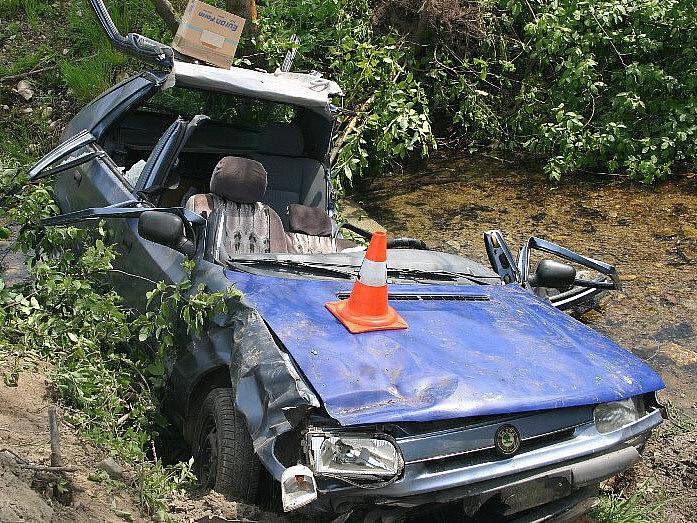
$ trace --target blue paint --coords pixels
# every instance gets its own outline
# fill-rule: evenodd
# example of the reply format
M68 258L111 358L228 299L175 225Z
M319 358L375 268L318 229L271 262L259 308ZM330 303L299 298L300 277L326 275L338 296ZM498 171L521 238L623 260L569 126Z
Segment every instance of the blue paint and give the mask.
M352 335L324 307L324 302L336 300L336 292L351 291L349 282L278 278L226 271L227 276L257 309L281 340L322 400L328 413L343 425L396 421L426 421L584 405L617 400L663 388L664 384L658 375L638 358L605 337L517 286L391 285L390 293L469 294L488 296L488 301L390 301L409 324L409 329Z

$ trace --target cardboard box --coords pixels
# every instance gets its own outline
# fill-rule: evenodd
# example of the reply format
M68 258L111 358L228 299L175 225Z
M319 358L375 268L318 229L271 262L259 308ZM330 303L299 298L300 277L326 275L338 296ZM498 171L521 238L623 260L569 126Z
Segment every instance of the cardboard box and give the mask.
M245 19L198 0L190 0L182 17L179 27L172 44L174 49L183 54L222 68L229 69L237 47L245 23Z

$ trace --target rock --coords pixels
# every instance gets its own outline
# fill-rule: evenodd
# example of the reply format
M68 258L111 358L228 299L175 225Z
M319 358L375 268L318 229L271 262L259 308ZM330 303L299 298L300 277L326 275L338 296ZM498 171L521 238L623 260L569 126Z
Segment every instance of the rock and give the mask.
M19 469L15 469L10 460L0 463L0 521L4 522L17 521L51 521L53 514L53 510L42 498L40 494L31 488L30 483L21 479Z
M448 240L444 243L456 251L459 251L461 248L461 244L455 240Z
M124 477L125 469L118 464L112 457L108 457L96 464L96 468L104 471L113 479L121 481L124 481Z
M42 117L47 119L51 116L53 112L53 108L50 106L46 106L41 109L41 115Z
M18 94L28 101L33 97L34 93L29 83L25 80L20 80L17 85L16 90Z
M21 109L21 112L25 114L29 114L33 113L33 109L31 107L28 107Z

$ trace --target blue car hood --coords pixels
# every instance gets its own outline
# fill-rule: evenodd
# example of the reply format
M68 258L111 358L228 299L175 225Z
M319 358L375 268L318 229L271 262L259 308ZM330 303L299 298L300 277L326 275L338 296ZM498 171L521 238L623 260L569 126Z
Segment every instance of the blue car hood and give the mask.
M353 335L323 306L325 302L337 300L337 293L350 291L352 283L281 278L226 271L226 275L245 296L245 300L256 308L284 345L322 401L328 413L342 425L402 421L428 421L584 405L621 399L664 388L661 378L639 359L610 340L517 286L390 285L390 295L420 294L433 297L426 300L394 300L390 302L409 324L408 330L375 332ZM475 295L476 300L462 298Z

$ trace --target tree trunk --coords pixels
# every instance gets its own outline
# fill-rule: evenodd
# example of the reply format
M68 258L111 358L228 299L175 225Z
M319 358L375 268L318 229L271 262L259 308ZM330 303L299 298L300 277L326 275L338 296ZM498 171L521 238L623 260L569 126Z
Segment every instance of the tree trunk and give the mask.
M252 23L257 20L257 12L255 0L226 0L227 11L242 17L246 20L244 31L246 33L253 28Z
M179 26L180 20L179 16L175 12L172 5L169 0L149 0L154 6L158 14L165 23L170 31L174 34L176 33Z

